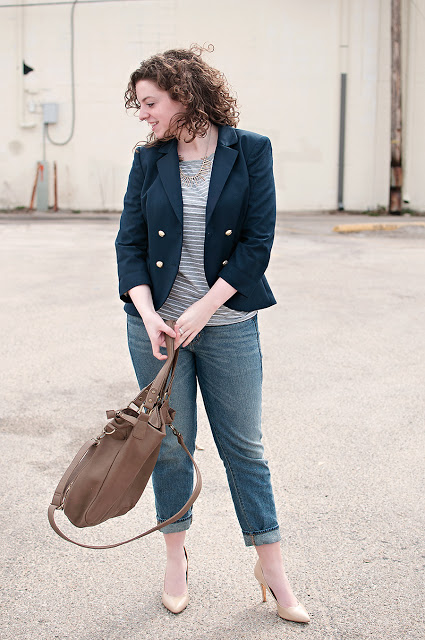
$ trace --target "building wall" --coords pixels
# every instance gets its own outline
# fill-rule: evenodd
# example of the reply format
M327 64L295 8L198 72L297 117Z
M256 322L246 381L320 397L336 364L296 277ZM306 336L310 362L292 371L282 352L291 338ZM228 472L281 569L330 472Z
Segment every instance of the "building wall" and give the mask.
M386 1L357 0L349 3L348 14L347 112L345 182L345 197L346 207L350 209L364 209L387 204L389 196L390 158L390 126L391 106L390 102L391 40L391 3Z
M114 2L75 5L75 131L71 142L61 147L45 142L47 162L57 161L59 207L75 209L121 209L134 144L143 139L149 129L124 111L123 96L130 72L147 56L170 47L214 43L215 52L204 56L210 63L224 71L240 101L241 127L269 135L273 144L279 209L289 210L328 209L337 208L340 73L345 70L348 79L344 203L346 209L370 209L388 202L390 149L390 0L262 0L217 0L213 3L202 0L125 0ZM50 137L57 141L65 141L71 130L70 17L72 5L32 6L0 9L0 67L3 81L0 144L0 208L10 208L29 204L37 164L43 157L42 102L59 103L59 124L49 126ZM403 35L410 34L404 45L405 189L412 207L425 209L425 195L421 180L425 135L425 0L404 4ZM36 70L24 77L20 74L22 59ZM50 205L53 199L50 179Z
M403 65L404 69L403 80L404 84L403 99L403 118L404 122L403 131L403 147L405 162L404 189L404 198L409 201L408 206L425 210L425 188L424 181L425 151L425 0L415 0L415 2L405 2L403 19Z

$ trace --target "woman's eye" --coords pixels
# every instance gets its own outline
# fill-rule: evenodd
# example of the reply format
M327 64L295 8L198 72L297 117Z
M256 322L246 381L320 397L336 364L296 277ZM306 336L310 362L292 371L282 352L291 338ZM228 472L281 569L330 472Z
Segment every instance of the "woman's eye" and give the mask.
M148 108L149 107L151 107L155 104L153 103L147 103Z

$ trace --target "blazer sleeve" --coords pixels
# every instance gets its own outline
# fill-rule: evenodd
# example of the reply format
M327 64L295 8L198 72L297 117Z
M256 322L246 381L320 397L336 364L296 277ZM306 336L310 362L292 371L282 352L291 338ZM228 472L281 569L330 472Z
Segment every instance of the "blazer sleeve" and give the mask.
M247 165L249 176L249 197L246 215L242 227L238 242L226 266L220 271L219 276L235 288L244 296L249 296L261 279L268 265L273 242L276 218L276 202L271 142L267 137L262 136L247 160Z
M134 156L133 164L130 172L127 189L124 199L124 206L120 222L120 228L115 243L117 258L120 298L125 302L131 301L127 293L132 288L138 285L145 284L151 285L146 259L147 255L147 224L142 212L141 195L145 175L140 162L140 150L136 149Z

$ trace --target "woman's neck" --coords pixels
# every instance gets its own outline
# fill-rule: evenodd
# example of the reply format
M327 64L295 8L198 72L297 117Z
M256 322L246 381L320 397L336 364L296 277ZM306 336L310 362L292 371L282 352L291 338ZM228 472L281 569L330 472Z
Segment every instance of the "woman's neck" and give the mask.
M218 134L218 129L216 125L211 124L205 137L196 136L192 142L183 142L187 134L183 131L181 137L178 141L177 149L180 160L190 160L201 159L212 154L215 150L217 144Z

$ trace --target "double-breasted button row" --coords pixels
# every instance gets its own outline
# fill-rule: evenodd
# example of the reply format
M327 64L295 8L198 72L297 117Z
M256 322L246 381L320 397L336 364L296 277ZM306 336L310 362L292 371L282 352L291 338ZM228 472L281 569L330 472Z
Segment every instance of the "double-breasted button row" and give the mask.
M165 264L161 261L159 259L156 263L156 265L158 268L162 268L164 265ZM158 234L161 238L165 236L166 235L164 231L162 230L158 230Z
M225 235L228 236L232 235L233 232L232 229L229 229L225 231ZM228 260L225 260L222 262L222 266L224 266L228 264Z
M164 265L164 263L160 260L156 262L156 266L161 269ZM158 230L158 234L160 237L164 237L166 235L164 231L162 230ZM225 231L225 235L228 236L229 236L233 233L232 229L229 229ZM222 263L223 267L224 266L228 264L228 260L224 260Z

